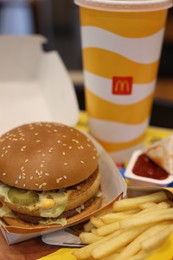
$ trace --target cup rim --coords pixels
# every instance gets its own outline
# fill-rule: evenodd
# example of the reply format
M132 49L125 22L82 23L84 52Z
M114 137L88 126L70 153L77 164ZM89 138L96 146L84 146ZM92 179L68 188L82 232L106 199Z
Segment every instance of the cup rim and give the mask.
M81 7L86 7L84 8L99 10L106 11L110 11L115 12L113 11L126 12L136 12L155 11L167 9L173 6L173 1L171 0L105 0L74 0L75 4L76 4Z

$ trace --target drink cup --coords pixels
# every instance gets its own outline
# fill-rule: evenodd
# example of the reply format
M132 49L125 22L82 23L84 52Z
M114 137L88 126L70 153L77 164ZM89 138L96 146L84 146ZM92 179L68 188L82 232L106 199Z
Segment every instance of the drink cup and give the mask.
M79 7L80 15L82 46L83 66L86 107L89 120L89 131L102 145L110 154L115 162L119 163L123 163L127 161L133 151L142 147L143 145L146 129L149 123L153 101L154 92L156 84L159 64L168 10L172 5L172 0L74 0Z

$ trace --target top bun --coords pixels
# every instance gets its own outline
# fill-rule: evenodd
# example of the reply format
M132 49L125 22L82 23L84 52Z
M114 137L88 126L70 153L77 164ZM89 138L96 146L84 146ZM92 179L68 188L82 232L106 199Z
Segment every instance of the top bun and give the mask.
M62 124L45 122L26 124L15 128L1 136L0 141L0 181L11 186L23 189L42 191L46 191L68 187L76 184L86 179L95 171L98 166L98 158L96 149L92 142L83 134L77 129Z

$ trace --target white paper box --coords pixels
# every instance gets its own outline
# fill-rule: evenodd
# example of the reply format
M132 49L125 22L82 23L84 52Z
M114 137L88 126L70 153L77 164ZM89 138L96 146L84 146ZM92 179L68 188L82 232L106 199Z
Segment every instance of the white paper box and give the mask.
M0 134L5 132L14 127L24 123L39 121L56 121L71 125L75 125L78 121L79 113L78 104L73 85L66 69L60 57L56 51L46 52L43 51L42 44L47 40L40 36L24 36L19 37L11 36L1 36L0 39L0 109Z
M0 36L0 65L1 67L0 74L0 134L1 134L21 124L39 121L51 121L64 123L68 125L75 126L79 117L79 111L78 104L73 85L66 69L58 53L54 51L48 52L43 52L42 44L47 40L40 36ZM118 170L109 155L98 144L97 148L100 154L100 163L101 171L105 173L102 176L102 191L110 204L119 194L126 195L126 184ZM57 230L54 226L47 230L38 228L34 233L32 229L22 230L14 233L15 227L8 227L1 221L1 229L8 244L13 244ZM106 201L103 206L108 205Z

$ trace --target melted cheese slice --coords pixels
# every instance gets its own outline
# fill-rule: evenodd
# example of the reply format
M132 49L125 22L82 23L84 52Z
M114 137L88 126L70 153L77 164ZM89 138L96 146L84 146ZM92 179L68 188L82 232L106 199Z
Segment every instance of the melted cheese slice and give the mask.
M45 217L58 217L65 209L67 205L68 201L69 191L68 193L63 191L53 192L49 192L44 191L46 192L39 192L37 193L39 196L38 202L32 205L26 206L20 206L30 211L39 209L40 213L40 216ZM9 186L2 183L0 183L0 197L3 197L4 201L11 203L12 203L8 196L8 191L9 193L10 188Z

